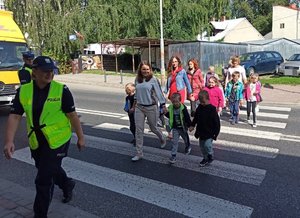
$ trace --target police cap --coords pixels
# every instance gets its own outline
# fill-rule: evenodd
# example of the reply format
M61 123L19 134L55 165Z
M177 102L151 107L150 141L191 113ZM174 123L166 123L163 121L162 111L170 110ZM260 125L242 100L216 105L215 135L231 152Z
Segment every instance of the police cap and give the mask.
M55 65L53 61L50 57L46 56L40 56L36 57L33 61L32 68L38 68L44 71L52 70L57 69L58 69Z
M22 52L23 59L24 58L29 59L34 59L34 53L30 51L25 51L27 52Z

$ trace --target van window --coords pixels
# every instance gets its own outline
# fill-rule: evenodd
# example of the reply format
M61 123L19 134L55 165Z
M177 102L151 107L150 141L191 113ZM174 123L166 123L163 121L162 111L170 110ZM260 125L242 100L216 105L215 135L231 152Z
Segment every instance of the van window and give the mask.
M23 64L22 56L22 52L26 51L27 49L26 44L22 43L8 42L0 42L0 71L11 70L18 70Z

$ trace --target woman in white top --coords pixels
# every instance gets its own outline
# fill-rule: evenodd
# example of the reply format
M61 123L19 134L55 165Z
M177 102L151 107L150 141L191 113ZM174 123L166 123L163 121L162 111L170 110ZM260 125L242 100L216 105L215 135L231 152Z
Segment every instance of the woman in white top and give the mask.
M240 60L239 56L233 56L232 58L231 56L230 66L227 71L227 73L225 81L225 87L227 87L227 83L231 80L231 76L233 72L237 71L241 73L240 74L239 81L240 81L244 84L248 83L247 82L246 72L244 67L240 65Z

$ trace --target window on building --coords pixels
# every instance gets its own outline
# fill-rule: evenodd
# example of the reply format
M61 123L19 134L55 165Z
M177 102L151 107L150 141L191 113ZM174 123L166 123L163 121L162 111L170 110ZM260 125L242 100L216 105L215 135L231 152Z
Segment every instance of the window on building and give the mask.
M281 29L285 28L285 24L284 23L280 23L280 29Z

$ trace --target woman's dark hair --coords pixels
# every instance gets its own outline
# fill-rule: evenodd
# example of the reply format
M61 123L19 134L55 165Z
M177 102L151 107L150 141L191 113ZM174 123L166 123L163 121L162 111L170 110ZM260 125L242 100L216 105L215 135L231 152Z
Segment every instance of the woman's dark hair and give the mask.
M137 72L137 74L136 79L138 83L142 83L144 78L146 78L144 79L148 82L153 76L153 73L152 68L149 62L147 61L141 61L141 62L138 67ZM144 77L142 74L141 69L144 65L148 66L150 68L150 72L148 76Z
M167 70L168 74L168 78L170 76L173 70L172 64L174 63L172 63L174 58L178 61L178 67L181 67L182 65L182 63L179 57L177 56L172 56L169 61Z

